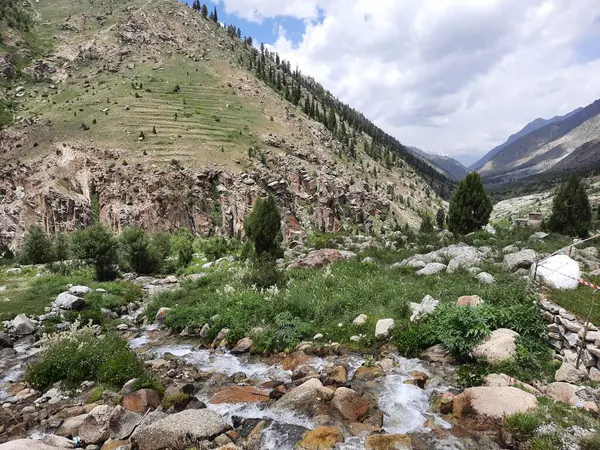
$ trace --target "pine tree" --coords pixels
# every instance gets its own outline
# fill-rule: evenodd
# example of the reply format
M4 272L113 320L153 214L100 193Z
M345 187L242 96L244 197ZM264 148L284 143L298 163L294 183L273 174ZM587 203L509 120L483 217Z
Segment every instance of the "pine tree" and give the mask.
M281 239L281 216L273 196L269 195L267 199L258 199L251 212L246 218L244 222L244 229L249 239L253 241L257 257L266 256L276 257L279 250L279 243Z
M215 23L218 23L218 15L216 6L215 5L213 15L213 19Z
M431 233L434 231L434 227L433 220L430 214L429 215L428 213L423 216L419 231L422 233Z
M449 230L454 233L464 235L479 229L488 223L493 206L490 198L485 191L482 180L479 174L475 173L470 173L466 178L461 181L450 202L449 217Z
M592 212L588 197L583 183L577 174L572 174L564 185L560 187L554 198L553 205L553 210L548 224L550 231L565 234L571 236L587 237L591 224Z
M445 212L443 208L440 208L437 213L436 216L436 221L439 229L441 230L445 229L446 220L446 216Z
M204 19L206 19L208 15L208 9L206 4L203 4L201 10L202 15Z
M201 7L199 1L200 0L194 0L192 7L194 10L199 11L200 11Z

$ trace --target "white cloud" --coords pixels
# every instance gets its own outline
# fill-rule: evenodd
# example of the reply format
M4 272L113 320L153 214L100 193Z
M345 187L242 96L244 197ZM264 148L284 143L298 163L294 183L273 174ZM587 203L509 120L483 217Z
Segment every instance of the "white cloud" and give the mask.
M596 0L456 0L290 0L221 0L229 11L253 20L286 16L307 20L302 40L294 46L282 31L273 46L282 56L299 64L303 71L313 76L334 94L358 109L404 143L456 156L469 153L481 155L538 116L549 117L583 106L600 97L600 60L591 59L577 52L579 42L595 38L600 47L600 2ZM325 19L317 23L319 9Z

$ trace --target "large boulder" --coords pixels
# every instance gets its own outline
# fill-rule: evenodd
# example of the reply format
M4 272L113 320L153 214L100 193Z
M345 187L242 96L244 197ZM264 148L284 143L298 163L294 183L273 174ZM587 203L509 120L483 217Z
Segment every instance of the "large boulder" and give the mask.
M136 429L131 437L131 441L134 447L145 450L160 450L173 447L175 443L182 448L194 447L203 441L211 439L222 433L227 429L227 425L220 415L208 409L188 410L167 416L147 424L142 424Z
M516 352L516 346L515 342L519 334L513 330L505 329L498 329L493 331L485 341L473 349L472 355L476 358L485 360L488 362L493 364L502 362L515 356Z
M508 254L504 256L503 266L506 271L513 272L519 269L528 269L536 262L537 258L537 254L534 250L530 249L524 249L517 252Z
M18 440L13 440L0 445L0 450L61 450L59 447L51 446L39 441L34 440L30 439L16 439Z
M492 420L490 421L501 422L505 416L528 411L537 408L537 401L536 396L514 387L492 387L480 386L476 387L468 388L454 398L454 412L457 417L485 421Z
M37 329L37 325L30 319L24 314L19 314L12 320L11 325L17 335L23 336L28 335L35 333Z
M336 428L324 426L320 426L312 430L307 432L301 441L297 444L296 448L299 450L321 450L334 449L338 443L344 443L344 438L342 432Z
M64 421L56 431L56 434L60 436L70 437L74 437L80 435L79 430L89 414L81 414L76 416L68 418Z
M63 292L58 295L54 302L55 306L61 309L66 310L82 310L85 306L85 300L82 298L72 294L69 292Z
M239 340L231 351L232 354L240 354L248 352L251 348L253 344L253 340L247 337L246 337Z
M141 415L127 410L120 405L115 407L110 416L109 421L109 432L110 438L117 440L123 440L129 438L135 428L140 422L142 418Z
M440 273L446 270L447 266L445 264L441 263L433 262L434 263L429 263L423 268L418 271L417 272L418 275L428 276Z
M92 292L92 290L90 287L81 285L74 285L69 288L69 292L72 294L77 296L86 294Z
M304 258L293 262L289 267L290 269L301 268L320 268L335 262L352 259L357 256L355 253L348 251L333 249L321 249L312 251Z
M537 270L534 265L531 270L535 272L536 280L540 282L544 285L552 289L575 289L580 285L578 280L581 276L579 263L566 255L556 255L548 258L537 265Z
M435 299L429 295L426 295L420 303L409 302L409 306L411 313L410 321L414 321L419 319L424 316L430 314L435 311L440 301Z
M12 348L13 344L11 339L9 335L3 332L0 332L0 349L7 348Z
M381 319L376 323L375 334L376 339L384 339L388 337L389 333L394 327L395 322L391 317L387 319Z
M149 389L141 389L130 394L124 396L123 401L123 407L128 410L139 413L144 413L150 409L154 409L160 405L160 399L156 391Z
M86 417L79 428L79 435L82 441L87 444L98 444L107 440L110 436L109 428L110 424L110 419L112 411L111 407L107 405L99 405L94 408Z
M342 416L345 419L351 422L360 422L365 418L369 411L371 405L369 401L365 399L355 391L351 389L343 387L339 387L335 392L331 404Z
M252 386L228 386L215 394L210 401L210 403L215 404L247 403L263 403L269 401L269 393Z
M565 403L574 406L580 401L576 395L578 391L582 389L581 387L568 383L564 382L555 382L548 385L544 394L557 401Z
M555 381L559 382L576 383L582 381L586 378L586 374L582 371L576 368L575 364L567 362L563 362L560 368L556 371L555 376Z

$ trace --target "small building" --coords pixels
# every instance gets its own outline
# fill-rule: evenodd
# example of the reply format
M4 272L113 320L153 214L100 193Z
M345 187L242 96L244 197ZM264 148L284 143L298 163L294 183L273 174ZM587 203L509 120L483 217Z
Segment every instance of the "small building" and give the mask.
M541 222L543 219L543 213L541 212L530 212L528 216L529 219L527 220L532 221L537 221Z
M513 221L516 226L521 227L527 227L535 229L539 229L544 218L543 212L530 212L527 217L515 218Z

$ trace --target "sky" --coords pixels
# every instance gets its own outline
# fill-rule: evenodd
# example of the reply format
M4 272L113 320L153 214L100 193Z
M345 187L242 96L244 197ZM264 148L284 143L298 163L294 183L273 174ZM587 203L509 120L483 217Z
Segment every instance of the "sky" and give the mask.
M465 164L471 164L537 117L549 118L589 104L600 97L600 0L216 0L207 2L210 7L217 6L220 21L238 26L257 43L263 42L318 81L340 99L362 112L385 131L395 136L404 144L456 158Z

